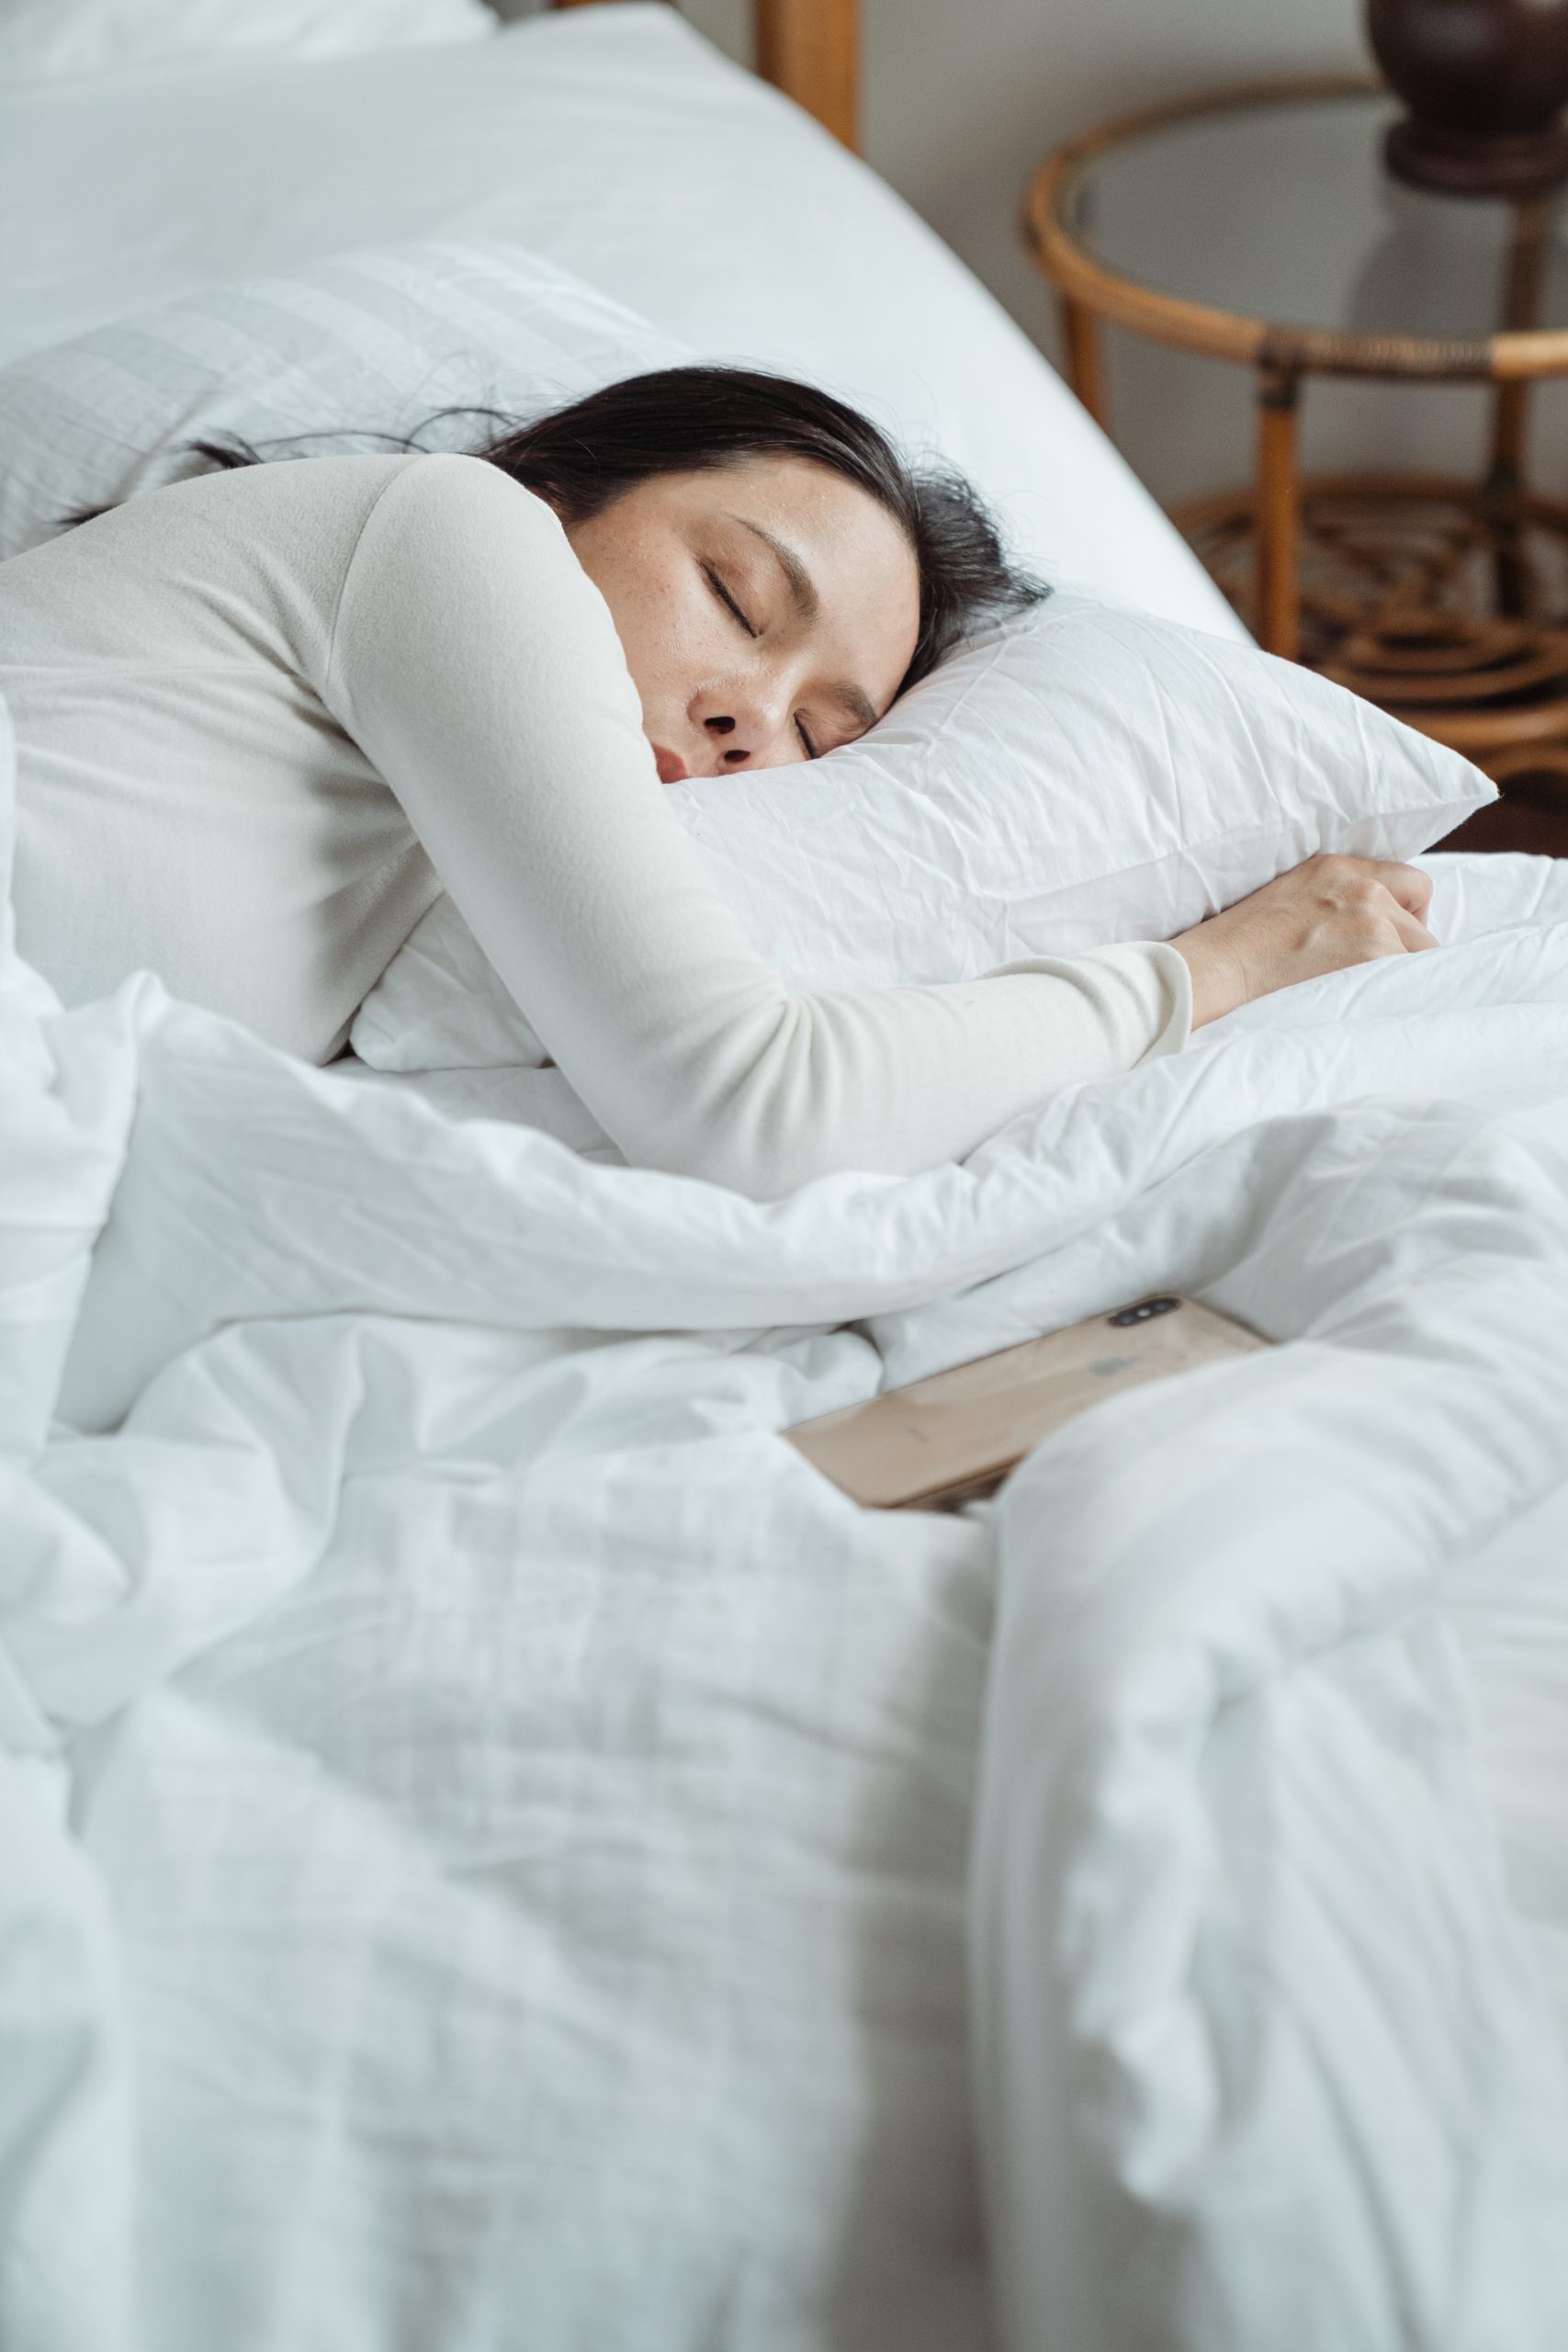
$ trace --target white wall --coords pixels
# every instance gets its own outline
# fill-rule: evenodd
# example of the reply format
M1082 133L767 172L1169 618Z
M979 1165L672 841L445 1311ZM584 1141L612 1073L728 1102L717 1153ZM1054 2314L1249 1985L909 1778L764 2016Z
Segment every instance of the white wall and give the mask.
M1154 100L1256 74L1366 66L1359 0L861 0L863 32L864 153L969 264L1043 348L1058 355L1052 294L1024 253L1017 225L1021 195L1033 167L1052 147L1106 116ZM1156 495L1168 502L1246 479L1252 466L1250 386L1242 372L1113 334L1109 341L1112 433ZM1308 390L1303 449L1308 465L1391 464L1468 469L1478 460L1485 422L1481 394L1465 390L1414 390L1315 383ZM734 55L746 53L746 0L683 0L686 16ZM497 0L503 13L524 14L535 0ZM1568 412L1568 393L1555 392L1546 405Z

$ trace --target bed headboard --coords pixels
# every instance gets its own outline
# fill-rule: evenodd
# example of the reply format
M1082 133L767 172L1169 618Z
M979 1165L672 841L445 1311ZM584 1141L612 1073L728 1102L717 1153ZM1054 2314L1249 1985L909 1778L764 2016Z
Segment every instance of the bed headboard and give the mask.
M858 144L857 0L752 0L757 72L808 110L852 150ZM549 0L557 7L597 5L597 0Z

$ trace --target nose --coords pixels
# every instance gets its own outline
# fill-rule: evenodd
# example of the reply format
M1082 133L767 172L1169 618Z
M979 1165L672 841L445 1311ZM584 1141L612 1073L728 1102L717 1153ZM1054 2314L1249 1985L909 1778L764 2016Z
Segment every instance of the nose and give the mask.
M777 764L782 756L781 740L789 737L788 699L783 688L739 687L732 683L720 689L705 690L694 699L692 715L714 745L719 771L751 765Z
M717 715L706 718L703 723L710 736L723 739L734 736L737 730L737 720L732 715ZM738 742L727 742L719 754L721 763L728 767L744 763L750 755L746 746Z

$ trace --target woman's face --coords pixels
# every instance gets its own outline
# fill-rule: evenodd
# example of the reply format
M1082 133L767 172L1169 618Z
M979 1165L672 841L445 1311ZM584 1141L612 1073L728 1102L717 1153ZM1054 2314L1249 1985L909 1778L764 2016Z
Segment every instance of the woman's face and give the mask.
M642 704L644 725L664 782L774 766L816 756L862 734L890 704L913 653L919 624L919 581L914 555L897 524L878 503L839 476L802 459L748 459L722 469L657 477L625 493L600 514L567 530L575 553L606 600Z

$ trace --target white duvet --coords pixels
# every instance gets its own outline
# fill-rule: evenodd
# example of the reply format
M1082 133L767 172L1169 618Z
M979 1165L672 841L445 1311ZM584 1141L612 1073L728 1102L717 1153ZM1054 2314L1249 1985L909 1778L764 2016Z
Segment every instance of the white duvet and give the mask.
M908 1182L843 1176L764 1206L684 1180L591 1164L526 1126L450 1116L404 1081L314 1072L141 981L67 1015L7 953L1 976L0 1429L6 1497L0 1581L0 2341L8 2352L1545 2352L1568 2341L1567 1860L1559 1805L1568 1779L1568 883L1540 861L1444 868L1438 922L1529 921L1265 1002L1175 1059L1058 1098L955 1167ZM785 1423L1156 1287L1188 1286L1290 1345L1103 1408L1043 1447L990 1508L954 1519L858 1514L778 1440Z

